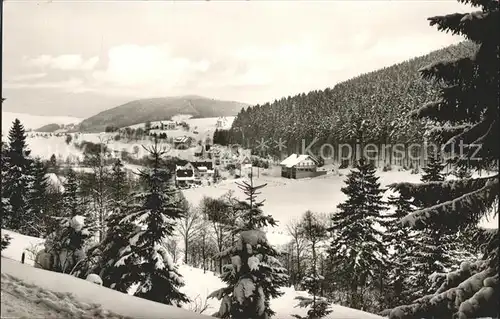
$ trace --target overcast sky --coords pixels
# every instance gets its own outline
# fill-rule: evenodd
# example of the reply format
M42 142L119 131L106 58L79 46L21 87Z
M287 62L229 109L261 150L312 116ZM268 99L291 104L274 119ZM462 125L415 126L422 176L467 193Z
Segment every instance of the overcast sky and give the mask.
M333 86L340 81L432 51L463 40L430 28L426 18L430 16L472 10L452 0L436 1L351 1L209 1L66 1L3 1L3 95L7 100L2 107L7 111L46 115L64 115L85 117L137 98L193 94L254 104L267 102L285 96Z

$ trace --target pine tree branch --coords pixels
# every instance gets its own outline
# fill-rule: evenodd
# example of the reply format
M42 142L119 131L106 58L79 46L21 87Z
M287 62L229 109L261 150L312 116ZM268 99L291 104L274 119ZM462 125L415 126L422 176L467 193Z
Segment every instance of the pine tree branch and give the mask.
M498 186L499 184L498 175L488 179L484 186L474 191L467 193L452 200L444 202L428 208L421 209L409 214L400 221L403 225L417 228L424 227L434 219L446 218L448 227L455 228L460 225L469 224L477 224L480 218L484 216L498 197Z
M420 69L419 68L419 72L423 78L427 80L434 79L453 85L469 81L473 78L476 67L474 61L469 57L464 57L449 61L438 61Z
M498 1L496 0L458 0L458 2L466 4L469 4L474 7L482 7L484 11L485 10L493 10L498 7Z
M485 39L491 39L492 37L498 39L498 22L499 18L498 11L489 12L479 11L469 13L456 13L447 15L428 18L431 26L437 25L438 31L450 32L454 35L462 35L475 42L484 42ZM489 30L489 32L485 34L484 30Z
M473 147L472 153L476 151L474 146L483 144L482 141L490 132L496 121L486 118L485 119L466 129L461 133L456 135L451 138L443 145L443 149L446 151L456 150L460 145L459 141L466 147ZM468 157L467 154L460 154L461 156L465 156L468 158L472 156L472 154Z

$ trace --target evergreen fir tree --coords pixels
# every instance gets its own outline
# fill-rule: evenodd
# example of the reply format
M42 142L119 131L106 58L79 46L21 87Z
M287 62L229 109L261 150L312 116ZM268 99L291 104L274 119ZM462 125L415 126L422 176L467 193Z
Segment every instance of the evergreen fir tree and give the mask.
M9 160L24 168L29 167L30 161L29 156L31 152L28 148L26 141L26 133L24 127L19 120L16 118L13 123L8 136L9 140L8 147L8 154Z
M48 183L46 174L47 170L45 166L40 159L36 159L32 163L29 186L28 203L28 207L26 212L28 217L27 222L23 227L23 233L31 236L40 237L46 235L45 222L45 216L47 205L47 191Z
M414 282L408 278L414 274L411 270L412 264L411 257L416 248L416 241L418 237L416 233L407 227L403 227L400 223L400 219L412 212L415 208L412 204L412 199L410 196L398 195L393 195L389 197L388 204L395 208L394 213L387 215L390 220L386 231L387 240L392 248L392 253L388 256L391 261L391 268L389 271L389 287L386 296L386 305L393 306L410 301L412 295L410 286L414 286Z
M110 178L110 191L112 206L120 206L122 202L127 200L127 197L129 193L130 189L129 183L127 181L127 176L122 162L119 158L113 165Z
M310 308L307 312L307 316L293 315L291 316L298 319L318 319L323 318L329 314L333 311L330 306L328 300L322 297L315 296L315 294L318 290L321 283L325 278L317 274L312 276L313 271L309 271L309 275L307 273L303 280L303 286L309 293L314 295L314 298L300 296L295 298L300 301L298 306L304 308Z
M445 273L450 270L452 260L450 256L453 250L449 237L438 230L426 230L418 233L418 238L416 241L416 247L409 258L411 262L409 269L411 273L410 279L412 286L409 291L413 299L420 297L429 292L429 290L433 285L437 284L436 280L440 274Z
M446 177L442 174L443 168L444 170L445 165L442 161L441 156L439 150L432 153L434 154L430 154L428 158L428 162L426 166L421 169L425 172L424 173L421 178L421 182L438 181L444 181Z
M381 274L386 271L387 263L386 259L387 251L384 241L384 235L376 226L386 224L386 219L382 214L386 207L382 200L382 190L375 174L376 170L371 164L361 159L347 177L346 186L340 190L349 197L345 202L338 205L339 211L332 216L332 225L329 231L333 232L333 239L329 252L333 269L338 272L338 284L348 291L349 297L348 306L360 309L364 305L360 304L367 298L361 295L360 290L369 287L375 289Z
M63 186L64 187L63 200L63 216L72 216L70 217L81 215L83 209L81 200L79 194L80 191L76 173L71 169L67 173L66 180Z
M442 278L441 274L445 273L451 269L452 260L451 256L453 252L452 231L444 227L422 229L417 232L414 249L409 257L411 261L409 266L411 286L407 292L411 298L413 300L427 294L432 287L439 284ZM434 182L442 182L446 179L442 172L445 165L442 163L440 152L436 151L429 157L427 166L423 170L421 181L425 183ZM426 207L434 205L440 201L440 195L437 191L433 196L428 196L420 201L416 200L420 207ZM402 214L398 216L399 219L403 218L411 212L409 210L406 215ZM404 194L400 196L407 199L410 194ZM412 300L407 300L404 302L409 302Z
M9 213L13 210L10 204L10 199L7 193L7 186L6 188L5 183L7 176L8 172L7 161L7 146L5 142L1 140L1 155L0 159L1 163L1 178L2 182L1 189L1 201L2 199L0 210L1 208L1 227L6 229L9 225L10 215Z
M133 259L125 261L121 264L116 264L121 256L121 248L129 246L129 240L128 236L136 230L137 227L125 219L131 207L122 203L121 207L116 207L114 212L107 217L107 231L103 241L98 245L101 263L92 271L99 274L103 281L103 285L112 289L126 293L134 282L138 282L139 278L132 280L133 276L129 275L129 268L133 263Z
M112 200L111 207L113 207L113 212L106 217L106 232L102 241L88 250L86 259L76 271L76 275L83 278L92 273L99 275L103 282L103 286L108 287L121 292L126 293L134 282L139 279L132 280L128 275L129 268L132 264L130 259L126 264L116 266L117 261L121 258L121 252L123 248L129 246L129 235L133 233L137 226L133 225L129 220L124 220L130 211L134 209L127 197L128 193L128 187L126 183L126 175L120 160L117 160L113 167L110 180L110 192Z
M498 89L499 85L499 21L500 2L493 0L464 0L464 2L480 8L478 12L452 14L430 18L431 25L437 25L439 30L463 35L478 45L474 56L435 63L420 70L424 78L439 80L441 88L441 96L439 100L428 104L415 111L413 115L435 121L439 124L431 133L444 146L445 150L451 154L450 158L457 167L468 166L473 169L486 169L492 170L496 173L486 177L419 184L402 183L394 186L398 191L414 197L416 201L425 202L426 198L435 198L439 193L439 201L430 206L423 206L402 219L402 223L418 228L429 229L438 229L445 228L459 230L477 225L480 220L491 212L494 205L498 205L499 187L498 165L499 157L498 137L499 123ZM499 317L499 299L498 229L486 230L477 228L478 243L484 243L482 258L472 263L462 262L459 269L448 273L442 284L433 293L420 298L409 305L397 307L390 312L390 318L456 318Z
M61 216L56 218L58 222L58 226L55 231L48 236L45 242L45 252L51 254L54 261L52 270L64 273L71 273L80 262L85 259L86 253L86 244L91 235L89 228L86 224L86 218L82 211L81 200L79 197L78 183L74 171L70 170L64 185L63 204Z
M5 155L5 174L2 180L3 195L8 201L3 217L5 219L4 223L5 227L15 231L20 231L23 226L31 222L26 214L27 208L27 197L28 191L29 173L31 162L29 157L30 151L27 147L25 129L18 119L15 119L8 135L9 141Z
M235 231L238 237L234 246L219 255L231 258L231 264L225 265L221 277L228 286L215 291L208 297L221 300L220 308L213 316L220 318L247 319L259 319L270 318L274 313L270 307L270 299L279 297L283 294L279 289L287 284L288 278L286 271L281 265L277 258L279 254L269 243L263 230L267 226L276 226L276 221L269 215L264 215L262 209L263 201L258 202L256 198L259 192L266 184L254 186L252 177L249 182L244 182L238 185L246 196L246 200L238 201L235 208L237 212L237 222L238 226Z
M147 150L150 155L152 166L149 170L140 173L140 177L147 182L146 191L135 195L134 200L139 204L137 208L130 211L128 215L121 221L137 225L128 237L130 243L122 249L120 259L115 263L115 267L127 266L129 270L122 279L127 283L140 283L138 290L135 292L135 296L153 301L171 305L179 305L189 301L186 295L180 292L179 288L183 285L182 277L174 265L171 257L164 244L174 233L175 221L183 216L183 211L180 207L180 197L174 186L170 172L164 170L162 156L167 152L159 150L157 140L154 145Z

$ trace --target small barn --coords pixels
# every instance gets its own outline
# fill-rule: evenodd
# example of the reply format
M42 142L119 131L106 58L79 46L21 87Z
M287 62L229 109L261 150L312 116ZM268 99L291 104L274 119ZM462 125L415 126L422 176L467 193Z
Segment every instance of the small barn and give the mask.
M317 171L318 163L314 158L309 155L302 155L292 154L280 163L281 169L281 176L285 178L290 178L297 179L310 177L314 177L320 175Z

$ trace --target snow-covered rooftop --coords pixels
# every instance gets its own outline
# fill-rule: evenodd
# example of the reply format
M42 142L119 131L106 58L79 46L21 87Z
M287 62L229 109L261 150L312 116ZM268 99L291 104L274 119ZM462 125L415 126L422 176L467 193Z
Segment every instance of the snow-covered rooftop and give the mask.
M284 167L290 168L307 159L312 158L308 155L302 155L292 154L280 163L281 166L286 166Z

